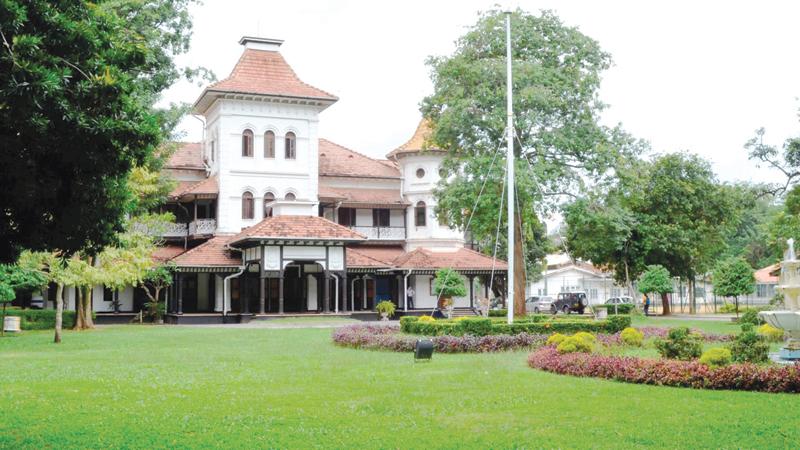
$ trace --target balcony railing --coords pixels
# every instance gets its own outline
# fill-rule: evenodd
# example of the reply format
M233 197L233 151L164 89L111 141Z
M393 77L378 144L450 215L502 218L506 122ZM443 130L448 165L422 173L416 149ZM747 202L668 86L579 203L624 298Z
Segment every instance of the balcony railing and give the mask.
M363 226L354 226L350 228L354 231L363 234L369 239L374 240L404 240L406 237L406 227L385 227Z
M216 219L197 219L189 224L189 235L210 235L214 233L216 229Z
M171 223L164 226L163 237L171 237L175 238L179 237L183 237L187 235L187 230L188 224L184 223Z

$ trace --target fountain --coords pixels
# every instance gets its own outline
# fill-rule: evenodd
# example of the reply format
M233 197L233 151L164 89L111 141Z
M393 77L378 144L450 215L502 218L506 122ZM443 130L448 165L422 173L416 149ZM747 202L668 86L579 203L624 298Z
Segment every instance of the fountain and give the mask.
M786 310L776 311L762 311L758 315L771 325L784 330L788 336L788 340L777 356L778 362L793 363L800 360L800 260L797 259L794 248L794 239L787 240L788 248L784 255L784 260L781 264L779 283L775 288L784 295L784 303Z

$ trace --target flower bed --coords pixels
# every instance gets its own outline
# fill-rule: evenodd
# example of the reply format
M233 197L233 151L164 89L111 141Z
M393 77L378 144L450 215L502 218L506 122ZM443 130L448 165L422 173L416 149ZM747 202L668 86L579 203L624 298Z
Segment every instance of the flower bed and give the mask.
M547 346L539 349L529 356L528 363L530 367L550 372L573 376L602 378L633 383L721 390L739 390L793 393L800 392L800 365L786 366L762 366L751 364L734 364L717 368L711 368L696 361L683 361L659 359L645 359L633 357L607 356L597 354L575 353L560 354L553 346Z
M692 329L692 332L701 336L703 341L710 343L721 342L728 342L732 341L734 336L729 334L717 334L707 333L696 329ZM652 327L637 327L636 329L643 333L644 339L655 338L663 339L667 337L670 328ZM623 344L620 338L620 333L614 334L601 334L597 336L599 342L606 346L622 345Z
M453 336L447 335L431 337L436 352L446 353L479 353L523 349L528 349L544 345L548 335L538 334L519 333L514 335L464 336ZM401 352L409 352L414 350L416 341L421 337L401 333L398 326L360 325L354 325L336 329L332 336L334 342L338 345L352 348L386 350Z

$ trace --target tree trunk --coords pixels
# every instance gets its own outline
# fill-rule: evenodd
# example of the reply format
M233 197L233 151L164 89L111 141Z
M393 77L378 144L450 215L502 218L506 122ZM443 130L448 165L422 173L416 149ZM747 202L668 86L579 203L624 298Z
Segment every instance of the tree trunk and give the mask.
M662 315L670 315L671 313L669 300L668 295L667 293L661 293L662 307Z
M735 307L736 317L738 320L739 314L739 307L738 296L735 296Z
M56 297L56 307L55 326L54 343L61 343L61 336L63 321L63 292L64 286L60 282L57 286Z
M83 306L83 290L79 286L76 290L76 297L75 301L76 309L76 318L73 330L80 330L85 328L85 310Z
M689 292L688 298L689 300L690 314L697 314L696 308L695 289L695 285L696 281L694 275L690 275L688 282L688 288Z
M93 329L94 325L92 315L92 288L93 287L89 286L84 287L85 291L84 298L84 306L85 310L84 314L85 322L85 329Z
M515 297L513 301L514 309L514 316L523 316L527 315L525 301L526 273L524 259L524 253L522 239L521 218L518 210L515 213L515 225L514 229L515 237L514 256L515 260L514 275L514 283Z

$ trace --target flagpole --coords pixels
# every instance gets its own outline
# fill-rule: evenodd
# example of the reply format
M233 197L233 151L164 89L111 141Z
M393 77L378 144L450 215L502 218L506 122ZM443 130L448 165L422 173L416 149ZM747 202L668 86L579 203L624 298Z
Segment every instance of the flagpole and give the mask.
M508 264L507 289L508 298L506 302L507 310L507 321L509 324L513 323L514 313L514 271L515 263L514 259L515 239L514 233L515 227L514 213L515 197L514 195L515 187L513 140L514 136L513 123L512 82L511 21L511 9L506 12L506 34L507 56L507 123L506 127L507 143L507 179L508 187L507 191L508 235L507 244Z

